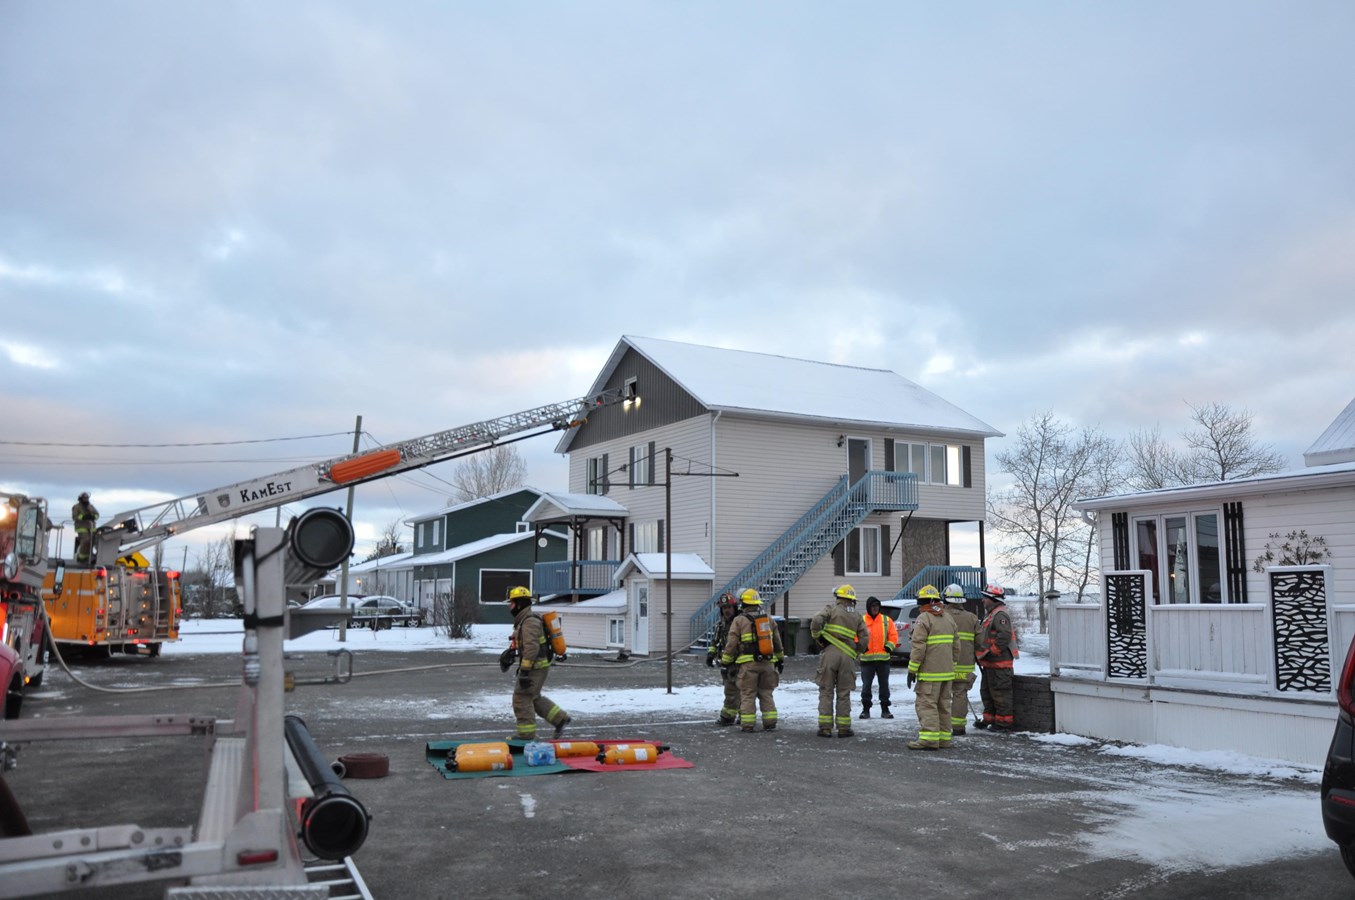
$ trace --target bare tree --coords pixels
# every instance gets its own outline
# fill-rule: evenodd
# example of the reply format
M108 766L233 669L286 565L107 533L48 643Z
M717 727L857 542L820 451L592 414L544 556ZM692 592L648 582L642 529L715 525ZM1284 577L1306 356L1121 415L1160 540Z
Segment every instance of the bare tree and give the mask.
M1086 571L1090 561L1088 526L1071 508L1075 499L1098 491L1104 480L1112 477L1120 452L1118 444L1094 428L1077 431L1045 412L1022 425L1017 432L1014 450L996 455L997 462L1016 480L1014 486L989 497L988 522L1010 541L1001 554L1010 571L1034 579L1039 597L1039 626L1042 633L1047 629L1047 610L1043 595L1054 589L1060 576L1084 586L1090 577Z
M362 561L366 562L405 552L405 548L401 541L402 525L398 518L387 523L380 534L373 551Z
M1253 415L1248 410L1234 411L1226 405L1211 402L1199 407L1192 406L1192 420L1197 427L1183 431L1182 436L1190 452L1192 483L1233 480L1282 471L1286 459L1268 446L1258 444L1252 430Z
M526 480L526 464L514 446L500 444L470 456L458 465L452 476L452 484L456 491L455 502L465 502L521 486Z
M1159 426L1133 433L1130 438L1129 483L1135 490L1149 490L1236 479L1280 471L1285 466L1285 458L1268 446L1258 443L1252 431L1252 414L1246 410L1236 411L1223 404L1213 402L1197 407L1190 404L1192 426L1180 432L1185 450L1176 450L1162 438Z
M185 594L191 597L196 612L203 617L210 618L234 612L236 604L234 588L234 536L230 535L206 545L194 555L193 566L182 577L182 585Z

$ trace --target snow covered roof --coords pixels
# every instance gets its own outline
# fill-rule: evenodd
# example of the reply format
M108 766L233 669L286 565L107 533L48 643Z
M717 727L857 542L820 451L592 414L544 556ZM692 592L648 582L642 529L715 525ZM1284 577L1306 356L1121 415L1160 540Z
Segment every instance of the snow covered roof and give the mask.
M997 438L1003 433L894 371L804 360L775 355L625 335L592 388L595 393L605 385L628 348L633 348L710 410L900 428L959 432Z
M1304 453L1305 466L1315 466L1355 461L1355 400L1352 400L1319 437Z
M410 560L413 556L412 552L393 554L355 564L349 565L349 574L360 573L384 569L401 568L411 565Z
M517 532L490 536L436 553L419 555L411 559L411 565L435 565L458 561L523 540L535 540L535 535L530 532ZM542 533L564 540L568 537L557 532L547 531Z
M1355 485L1355 461L1352 461L1226 481L1092 498L1079 499L1072 505L1075 510L1119 509L1160 504L1166 502L1181 502L1291 491L1302 491Z
M619 584L631 571L638 571L650 580L668 577L667 553L640 553L629 555L621 564L613 577L613 581ZM714 570L696 553L672 553L671 558L672 562L671 579L675 581L680 580L709 580L714 578Z
M623 610L627 607L626 590L622 588L596 597L562 606L551 607L559 612L569 614L579 613L603 615L611 615Z
M540 495L544 493L538 489L525 485L504 490L489 496L477 498L457 504L449 506L437 511L417 515L405 520L403 524L410 525L444 516L453 512L469 508L499 499L519 492L526 491Z
M628 509L616 501L602 495L571 493L543 492L538 500L524 512L523 521L530 523L545 520L552 520L569 517L598 518L628 517Z

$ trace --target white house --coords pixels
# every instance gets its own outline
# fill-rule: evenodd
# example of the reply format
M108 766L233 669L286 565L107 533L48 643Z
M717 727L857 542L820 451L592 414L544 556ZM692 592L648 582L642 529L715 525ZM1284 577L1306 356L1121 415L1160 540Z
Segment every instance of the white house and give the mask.
M1104 603L1054 603L1050 626L1051 670L1058 730L1093 737L1203 749L1226 749L1313 765L1321 765L1336 715L1334 688L1355 630L1355 402L1351 403L1304 456L1306 460L1328 463L1285 473L1201 485L1082 500L1075 507L1096 520L1102 561ZM1325 551L1319 563L1288 565L1281 548L1285 543Z
M669 622L655 614L654 597L669 594L648 561L667 554L700 561L710 574L694 578L673 573L672 628L683 646L703 635L714 617L714 600L722 590L758 587L781 615L807 618L819 609L838 583L851 582L860 596L894 597L915 578L958 580L978 592L983 566L951 567L950 528L953 523L978 523L980 538L985 510L985 440L1001 433L972 415L892 371L826 363L626 335L621 339L590 390L630 390L632 401L592 411L584 424L563 434L556 450L569 455L569 494L524 516L536 527L560 527L564 519L575 536L569 561L536 566L537 585L555 584L572 599L595 598L622 587L625 604L613 614L603 643L600 630L577 619L579 634L603 647L664 648ZM570 618L617 601L562 610L570 642L582 646ZM585 515L588 497L609 502L596 516ZM593 581L585 590L568 587L586 582L578 567L590 567Z

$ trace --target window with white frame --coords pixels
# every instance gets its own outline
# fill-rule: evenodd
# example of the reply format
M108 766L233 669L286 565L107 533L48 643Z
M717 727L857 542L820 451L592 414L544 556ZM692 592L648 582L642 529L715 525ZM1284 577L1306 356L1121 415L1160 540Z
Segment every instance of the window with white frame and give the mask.
M1167 513L1154 516L1138 516L1133 519L1131 554L1138 567L1151 572L1152 602L1156 604L1192 604L1228 602L1220 535L1221 511L1210 509Z
M859 526L849 533L846 540L844 561L846 575L881 575L881 553L880 528L876 526Z
M654 445L651 443L642 445L632 446L629 450L629 461L628 466L630 475L629 486L633 488L638 485L654 485L653 468Z
M608 494L610 485L608 469L608 454L603 454L597 457L591 457L586 460L586 493L600 495Z
M963 445L895 441L894 470L900 472L910 472L917 476L918 482L954 486L964 486L966 482L965 473L965 454Z
M626 631L626 623L624 618L608 618L608 637L607 642L609 647L620 647L624 646Z
M587 529L586 559L596 561L606 559L607 544L605 527L595 527Z
M440 520L434 520L430 523L431 529L431 544L435 547L439 546L440 537L439 532Z
M927 478L927 444L901 441L895 441L895 470L901 472L909 472L917 476L918 482L925 482Z
M662 551L660 535L661 531L658 520L648 522L638 522L633 524L633 540L632 553L656 553Z

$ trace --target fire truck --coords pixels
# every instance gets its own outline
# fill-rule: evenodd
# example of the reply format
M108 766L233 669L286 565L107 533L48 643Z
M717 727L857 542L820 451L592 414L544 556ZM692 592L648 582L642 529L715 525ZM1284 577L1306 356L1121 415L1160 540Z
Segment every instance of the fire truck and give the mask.
M13 719L19 716L25 686L38 686L43 680L45 657L44 634L45 624L38 592L46 569L49 526L46 500L18 494L0 492L0 683L5 689L4 718Z
M114 652L137 653L143 648L152 656L159 656L162 643L177 640L182 609L179 572L150 565L140 553L132 553L119 558L111 565L80 566L61 559L49 567L42 584L41 597L45 601L51 628L51 637L65 655L75 651L106 656Z
M145 882L165 882L168 899L208 896L222 900L332 897L331 884L345 896L372 898L350 858L366 839L370 818L360 803L340 784L298 717L285 714L283 641L335 623L347 610L290 609L286 600L311 589L317 580L349 557L354 542L350 522L335 509L310 508L284 528L255 527L235 542L236 583L244 604L242 683L231 720L199 715L109 716L0 721L0 897L18 897ZM10 794L2 773L16 764L18 747L34 742L69 739L94 741L143 735L196 737L207 740L208 776L197 826L147 829L135 824L101 825L41 835L30 834L18 800ZM634 386L537 408L119 514L95 533L95 572L103 559L116 561L185 531L477 452L505 442L581 425L593 409L635 399ZM47 575L43 554L25 544L11 555L31 554L38 583ZM317 860L303 860L301 843ZM22 603L6 599L9 610Z

